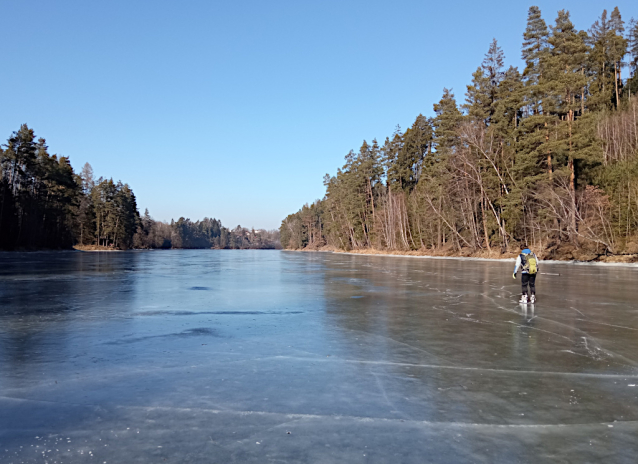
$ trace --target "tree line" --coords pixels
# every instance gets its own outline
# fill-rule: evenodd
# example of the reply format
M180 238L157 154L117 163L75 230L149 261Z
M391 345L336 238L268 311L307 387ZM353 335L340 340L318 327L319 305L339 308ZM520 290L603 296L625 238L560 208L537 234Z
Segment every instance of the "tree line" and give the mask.
M279 241L279 230L268 231L263 229L258 230L245 228L238 226L233 229L223 227L221 221L213 218L204 218L203 220L194 222L182 217L177 221L172 220L170 223L153 220L147 209L142 218L137 232L133 237L134 248L149 249L155 248L162 249L172 248L189 249L213 248L218 249L276 249L281 247Z
M0 149L0 249L63 249L78 245L119 249L142 248L201 248L242 249L255 248L270 249L279 247L279 231L249 230L239 226L231 230L222 226L221 221L207 218L196 222L183 218L169 223L153 220L147 210L140 217L135 196L129 185L112 179L95 178L90 164L86 163L79 174L75 173L68 158L51 154L44 138L36 138L33 130L24 123Z
M458 252L504 252L522 242L551 254L570 249L593 253L638 253L638 73L638 24L633 19L626 25L618 9L603 13L587 32L575 28L568 11L560 10L553 25L548 26L537 6L530 7L522 47L523 71L505 64L505 55L494 39L466 90L464 103L459 104L451 90L444 89L441 100L433 106L433 117L419 116L405 132L399 127L383 142L365 140L357 152L351 150L335 176L325 175L326 196L284 219L280 228L282 246L295 249L327 245L342 249L443 250Z

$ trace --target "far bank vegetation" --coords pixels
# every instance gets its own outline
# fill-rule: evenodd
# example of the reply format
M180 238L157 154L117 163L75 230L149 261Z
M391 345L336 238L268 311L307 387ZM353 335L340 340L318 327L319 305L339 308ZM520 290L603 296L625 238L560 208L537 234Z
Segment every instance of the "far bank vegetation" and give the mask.
M207 218L194 222L183 217L170 223L154 220L147 211L140 217L135 196L129 184L102 178L95 179L92 168L87 162L79 174L75 173L68 158L50 153L45 139L36 137L32 129L24 123L0 149L0 250L68 249L74 246L84 250L198 248L237 249L279 249L279 231L254 230L238 226L233 229L224 228L219 220Z

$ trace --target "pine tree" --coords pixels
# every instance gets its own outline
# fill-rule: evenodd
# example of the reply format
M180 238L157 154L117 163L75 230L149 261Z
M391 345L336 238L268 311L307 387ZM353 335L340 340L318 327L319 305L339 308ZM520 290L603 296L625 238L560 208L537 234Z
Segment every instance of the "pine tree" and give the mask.
M12 135L7 142L6 149L4 152L4 162L3 171L8 177L8 182L11 187L12 193L14 197L27 187L29 182L29 177L28 173L33 169L36 161L36 145L34 132L24 123L19 130Z
M492 102L490 94L490 84L489 80L485 75L483 70L480 66L472 75L472 83L467 86L466 98L466 102L462 107L467 113L471 121L476 122L480 122L487 126L490 120L492 107Z
M513 144L516 140L517 135L516 131L523 114L522 108L523 108L526 91L521 74L516 67L511 66L503 75L503 78L498 86L495 100L493 104L494 113L492 118L493 125L497 127L500 139L504 140L507 139L509 144Z
M633 19L630 21L629 30L627 35L628 45L628 52L632 59L629 61L630 77L626 82L624 90L628 97L633 98L638 92L638 22Z
M620 95L622 91L622 84L623 84L621 71L624 57L627 52L628 42L624 37L624 22L617 6L612 12L610 24L611 28L610 47L610 57L613 63L614 69L614 79L615 105L618 109L620 105Z
M488 90L490 105L490 119L494 112L494 102L495 102L499 86L504 77L503 69L505 56L496 39L493 39L491 44L481 66L489 85Z
M543 74L542 70L543 60L547 53L549 33L546 23L542 18L540 9L536 6L529 7L526 29L523 35L524 39L522 46L522 59L526 62L526 67L523 73L524 79L532 84L538 84Z
M424 161L428 153L431 149L432 139L432 127L430 121L420 113L411 127L407 130L403 136L403 143L399 151L394 165L392 171L396 176L395 180L403 190L410 191L415 187L419 179Z
M471 120L475 122L482 121L487 127L490 123L495 111L495 104L499 86L506 73L502 71L504 64L504 54L497 41L493 39L481 65L475 72L473 76L472 84L467 87L466 98L466 102L463 106Z
M24 123L18 131L14 132L8 140L3 153L2 164L2 172L5 183L2 205L0 209L0 238L3 248L12 248L22 245L23 234L25 221L29 206L29 194L32 190L32 184L33 176L30 175L36 164L36 145L34 132ZM5 215L9 216L5 222Z
M565 120L573 120L574 113L582 109L582 99L583 91L588 82L585 73L589 50L585 42L586 37L577 31L571 21L569 13L565 10L561 10L552 29L552 34L549 40L551 51L548 61L548 79L550 83L551 97L548 101L548 110L560 116Z
M601 16L592 26L589 31L590 41L592 48L590 55L590 59L593 81L589 89L591 96L588 101L589 108L595 111L610 107L612 102L611 94L613 83L611 76L610 50L611 46L609 42L611 29L607 15L607 10L603 10Z
M463 115L459 110L453 93L449 89L444 88L441 100L433 106L435 117L431 122L434 129L433 144L434 151L427 157L417 191L418 196L425 201L424 206L434 212L435 216L432 225L436 230L434 243L436 247L445 245L448 234L452 234L452 239L459 249L456 227L456 214L454 207L450 204L448 192L452 176L449 169L449 161L460 145L459 129L463 120Z
M80 245L84 245L88 243L93 243L95 235L95 214L93 202L90 194L95 186L95 181L92 166L87 162L83 167L80 176L81 194L77 214L77 218L78 240Z
M597 111L620 106L620 94L622 90L622 61L627 51L628 42L623 36L625 28L620 12L616 6L609 20L605 9L601 16L591 27L589 40L592 45L590 60L594 79L590 91L592 95L588 106L593 110Z
M576 192L578 173L577 160L584 158L584 153L576 149L579 145L586 145L586 138L585 126L574 124L578 113L582 114L584 110L584 89L587 85L587 77L584 73L588 59L588 48L586 44L586 36L576 30L570 19L569 11L561 10L552 29L552 34L549 40L551 47L551 55L549 61L548 77L550 81L551 98L547 100L551 103L550 110L557 117L553 129L554 135L550 145L559 158L567 167L569 179L569 187L572 204L570 215L571 238L574 239L573 233L577 230L576 215Z
M628 34L628 51L632 58L629 64L632 72L632 77L636 77L635 76L638 66L638 22L632 18L630 22L630 26Z
M438 103L434 105L434 111L436 115L432 123L434 130L434 146L437 151L432 161L440 161L454 151L454 147L458 144L458 129L463 116L459 110L453 93L449 89L445 88L441 99Z
M50 239L46 246L53 248L63 247L66 248L71 247L74 241L73 233L81 189L80 185L76 182L76 176L70 163L69 158L61 156L55 166L52 174L47 180L47 186L53 214L46 214L50 220L45 226L49 232ZM55 154L52 158L55 160Z
M82 189L83 193L86 195L90 194L91 191L95 185L94 173L91 165L87 161L84 165L80 174Z
M121 184L119 181L116 187L116 192L113 199L115 211L115 224L113 227L113 245L117 247L126 249L132 247L133 237L137 230L139 223L139 214L137 208L136 199L134 193L127 184Z
M518 126L517 135L517 149L516 160L513 170L519 183L519 187L524 190L527 185L533 185L536 181L544 176L551 179L553 175L553 155L549 145L550 135L550 128L553 123L554 118L549 111L549 85L548 70L550 54L549 47L549 31L538 7L532 6L529 10L526 30L523 36L522 57L526 64L522 77L524 82L523 105L524 116Z
M399 166L397 162L400 151L401 152L404 142L404 135L399 125L397 125L391 139L387 136L383 146L380 150L381 160L382 165L385 171L385 176L388 188L401 190L403 187L401 180L401 174Z

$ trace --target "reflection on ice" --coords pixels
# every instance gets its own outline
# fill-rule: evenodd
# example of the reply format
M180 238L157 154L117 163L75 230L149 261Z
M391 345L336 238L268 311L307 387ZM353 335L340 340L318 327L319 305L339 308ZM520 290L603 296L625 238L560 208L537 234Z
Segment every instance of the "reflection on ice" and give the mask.
M531 322L535 317L534 313L535 305L520 305L523 306L524 320L525 324L530 324Z

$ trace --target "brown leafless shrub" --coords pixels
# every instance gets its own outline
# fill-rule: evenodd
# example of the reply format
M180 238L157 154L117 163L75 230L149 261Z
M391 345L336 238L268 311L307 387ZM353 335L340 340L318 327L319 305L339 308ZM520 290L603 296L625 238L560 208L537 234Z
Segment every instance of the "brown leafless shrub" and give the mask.
M537 191L532 193L531 197L541 208L543 215L531 219L530 223L534 224L534 228L539 232L555 233L560 240L568 239L572 241L579 240L603 246L607 250L613 253L615 242L613 232L609 221L611 204L607 195L601 190L593 186L587 186L584 190L574 191L570 189L568 176L556 176L554 185L547 184Z
M603 158L605 164L622 161L626 161L638 154L638 100L633 98L627 109L603 116L598 123L597 128L597 135L602 140Z

